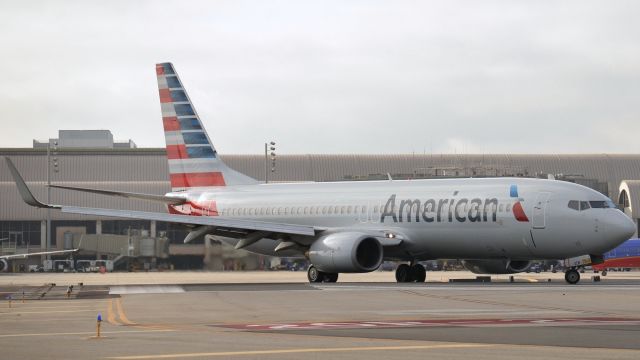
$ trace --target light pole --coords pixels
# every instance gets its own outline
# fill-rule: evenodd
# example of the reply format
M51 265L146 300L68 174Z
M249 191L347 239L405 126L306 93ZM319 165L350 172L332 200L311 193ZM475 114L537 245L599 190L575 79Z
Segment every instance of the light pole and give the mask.
M270 141L270 142L264 144L265 152L265 183L268 183L269 175L269 160L271 160L271 168L270 172L275 172L276 158L276 152L275 154L276 146L275 148L276 143L274 141Z
M53 172L58 173L58 157L57 159L58 151L58 140L48 142L47 151L47 203L50 204L51 202L51 172L53 166ZM46 238L45 251L49 251L51 247L51 209L47 207L47 215ZM47 259L50 259L50 255L47 255ZM53 142L53 153L51 146ZM51 155L53 155L53 159L51 159ZM52 165L51 160L54 160Z

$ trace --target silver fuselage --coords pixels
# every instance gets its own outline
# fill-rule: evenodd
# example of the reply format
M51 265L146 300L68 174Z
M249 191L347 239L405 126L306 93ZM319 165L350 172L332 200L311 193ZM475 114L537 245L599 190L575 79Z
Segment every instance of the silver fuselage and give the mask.
M516 260L543 259L559 259L588 254L602 254L628 239L634 228L633 222L616 208L595 208L579 211L568 207L568 201L610 201L606 196L583 186L561 181L523 178L467 178L423 180L268 184L214 188L189 189L187 193L177 192L166 194L170 196L187 196L191 203L171 208L174 212L195 215L192 204L215 204L215 209L200 211L200 215L306 225L325 228L325 232L352 230L374 231L391 231L403 235L404 240L400 246L385 248L384 259L417 260L449 258L468 259L506 258ZM260 254L282 256L302 255L295 251L274 253L278 239L263 239L245 249ZM526 220L516 217L515 204L519 202ZM217 237L234 245L238 240L231 237ZM310 244L315 239L299 239ZM515 185L516 193L510 191Z

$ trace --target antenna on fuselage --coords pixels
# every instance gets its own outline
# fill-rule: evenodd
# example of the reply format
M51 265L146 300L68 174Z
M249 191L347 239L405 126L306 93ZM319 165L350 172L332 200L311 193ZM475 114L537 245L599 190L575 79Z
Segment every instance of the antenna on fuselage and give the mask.
M387 171L387 176L389 181L392 181L393 179L390 173L388 172Z

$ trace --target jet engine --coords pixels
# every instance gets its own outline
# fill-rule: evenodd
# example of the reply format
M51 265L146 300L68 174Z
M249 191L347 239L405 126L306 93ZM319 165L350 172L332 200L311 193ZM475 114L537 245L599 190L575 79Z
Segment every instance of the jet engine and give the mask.
M310 262L320 271L330 273L351 273L370 272L376 270L381 264L383 260L383 248L379 241L367 234L356 232L342 232L327 235L320 238L313 243L310 248L308 254Z
M508 260L463 260L462 262L465 267L472 272L478 274L509 274L523 272L527 270L531 264L531 261L513 260Z
M4 272L8 271L9 265L8 267L8 262L4 259L0 259L0 272Z

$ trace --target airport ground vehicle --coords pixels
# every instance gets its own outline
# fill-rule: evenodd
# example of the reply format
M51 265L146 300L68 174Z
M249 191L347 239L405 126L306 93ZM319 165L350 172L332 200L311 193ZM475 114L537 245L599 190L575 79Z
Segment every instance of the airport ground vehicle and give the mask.
M114 270L114 265L112 260L77 260L75 264L75 268L77 272L100 272L102 267L105 271L110 272Z

